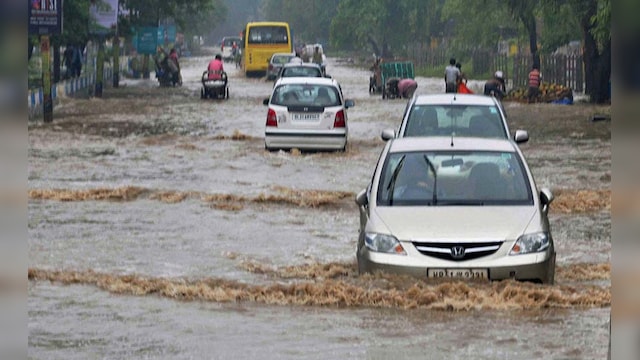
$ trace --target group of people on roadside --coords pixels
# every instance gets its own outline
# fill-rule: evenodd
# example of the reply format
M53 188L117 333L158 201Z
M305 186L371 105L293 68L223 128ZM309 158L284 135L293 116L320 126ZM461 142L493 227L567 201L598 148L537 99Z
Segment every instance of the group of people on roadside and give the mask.
M446 66L444 74L445 86L445 93L464 93L471 94L474 92L468 88L466 84L467 84L468 80L466 76L462 71L460 62L456 62L456 58L451 58L449 61L449 65Z
M448 65L445 69L444 76L446 93L474 93L466 86L467 80L465 75L461 70L461 64L454 59L456 58L451 58ZM483 91L484 95L493 96L501 100L505 97L507 93L503 71L497 70L490 79L485 82ZM538 65L534 64L531 71L528 76L528 85L527 98L530 103L535 101L539 93L539 89L541 82L541 76Z

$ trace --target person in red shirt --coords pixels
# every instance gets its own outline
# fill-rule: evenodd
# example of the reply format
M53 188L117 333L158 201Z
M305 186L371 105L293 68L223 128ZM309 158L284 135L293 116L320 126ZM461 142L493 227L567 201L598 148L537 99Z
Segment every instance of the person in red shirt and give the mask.
M541 82L541 74L537 65L533 65L532 69L528 76L528 85L527 98L529 103L535 102L539 94L539 89Z
M208 79L211 80L222 80L222 75L224 71L223 66L222 58L220 54L217 54L213 60L209 63L208 68Z

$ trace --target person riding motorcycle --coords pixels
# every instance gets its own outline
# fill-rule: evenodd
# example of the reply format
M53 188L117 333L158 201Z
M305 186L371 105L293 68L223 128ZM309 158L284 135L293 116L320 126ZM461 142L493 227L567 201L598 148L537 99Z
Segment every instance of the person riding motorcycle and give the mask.
M178 55L176 49L172 48L170 51L167 62L169 68L171 71L172 79L172 83L181 85L182 81L179 61L178 60Z
M213 60L209 62L208 69L208 74L207 76L208 80L212 80L223 81L226 87L227 82L227 78L224 69L222 58L221 54L217 54Z

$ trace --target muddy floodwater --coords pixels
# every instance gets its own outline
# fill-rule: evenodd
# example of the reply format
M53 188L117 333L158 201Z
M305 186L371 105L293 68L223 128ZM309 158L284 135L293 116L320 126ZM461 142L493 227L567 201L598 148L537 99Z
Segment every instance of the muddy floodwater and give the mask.
M441 282L387 275L358 275L355 254L359 217L353 197L367 185L382 147L381 130L398 126L406 100L386 100L368 93L368 71L332 57L326 71L340 82L345 96L357 104L348 110L349 140L346 152L328 153L268 152L264 150L265 99L274 84L263 79L248 79L229 63L229 100L200 100L200 78L209 57L182 58L184 86L163 89L152 79L122 79L119 89L107 88L102 98L63 98L54 111L54 123L29 122L28 174L28 239L29 243L28 356L34 359L390 359L411 358L446 359L605 359L609 340L611 225L610 189L611 177L610 121L591 121L592 114L609 113L609 108L582 104L568 105L504 103L511 129L528 129L531 140L521 146L539 186L551 188L556 197L549 214L557 253L556 284L552 286L508 281L489 283ZM443 92L442 79L418 78L418 93ZM470 88L478 90L483 82L470 80Z

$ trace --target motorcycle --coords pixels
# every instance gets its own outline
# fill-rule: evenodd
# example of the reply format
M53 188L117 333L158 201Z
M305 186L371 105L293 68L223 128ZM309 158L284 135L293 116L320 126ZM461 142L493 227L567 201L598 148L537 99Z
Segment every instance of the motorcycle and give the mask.
M160 85L164 87L182 85L182 80L181 76L180 71L176 63L172 61L167 57L163 58L165 59L160 60L156 58L156 77Z

